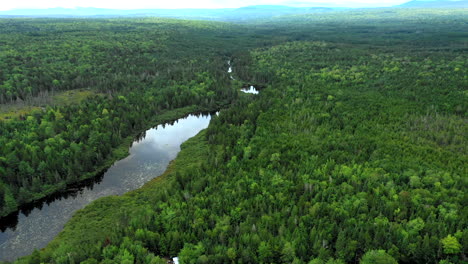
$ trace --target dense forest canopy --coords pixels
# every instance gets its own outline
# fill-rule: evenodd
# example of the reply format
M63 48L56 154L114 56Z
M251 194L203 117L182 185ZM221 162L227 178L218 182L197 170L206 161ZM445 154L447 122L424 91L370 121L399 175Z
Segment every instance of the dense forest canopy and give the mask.
M161 178L123 196L104 198L77 212L61 234L44 249L16 262L25 263L166 263L166 258L179 256L181 263L460 263L467 262L468 242L467 176L468 86L466 10L431 10L381 9L271 18L241 25L227 23L150 18L132 19L0 19L1 67L0 96L5 118L0 123L0 214L5 215L25 203L62 189L68 184L93 176L118 156L115 151L136 133L163 120L157 117L168 112L175 117L189 112L223 109L206 130L184 144L181 154ZM52 104L37 99L85 88L91 95L74 102ZM35 107L16 117L6 107L17 104ZM261 90L258 95L240 94L239 89L247 84L254 84ZM232 62L234 81L227 72L228 60Z
M190 107L190 111L215 110L231 101L238 93L229 86L229 80L225 72L227 55L236 50L235 43L223 45L219 42L229 31L242 36L240 31L227 24L214 24L206 22L188 22L157 19L125 20L41 20L1 20L0 38L3 44L1 54L2 71L0 77L0 101L6 112L12 104L33 105L32 111L22 114L17 118L10 118L9 113L3 113L5 121L0 123L0 166L1 184L0 215L4 215L14 210L20 205L60 189L66 185L91 176L101 169L104 161L114 159L112 150L118 146L128 137L155 123L155 114L183 107ZM47 99L66 90L76 93L77 89L88 91L88 99L78 102L49 104ZM211 39L215 33L219 39Z

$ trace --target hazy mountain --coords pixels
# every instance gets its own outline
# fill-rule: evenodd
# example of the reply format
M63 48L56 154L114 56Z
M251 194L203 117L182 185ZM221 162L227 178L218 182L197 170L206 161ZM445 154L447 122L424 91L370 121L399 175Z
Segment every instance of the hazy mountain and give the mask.
M191 16L195 14L200 15L206 15L213 12L215 10L205 9L139 9L127 10L109 9L88 7L66 8L57 7L59 8L37 9L17 9L6 11L0 11L0 15L19 16L40 16L38 17L48 16L110 16L149 15L149 14L168 15L184 15ZM224 9L216 9L216 13L227 11Z
M232 13L234 15L249 16L255 16L266 17L283 15L296 14L302 14L311 13L332 11L332 8L320 7L295 7L275 5L259 5L255 6L251 6L243 7L233 10Z
M413 0L398 6L401 7L405 7L424 8L468 8L468 0Z
M194 18L214 20L235 21L286 15L325 12L332 11L332 8L318 7L295 7L272 5L259 5L257 6L250 6L239 8L213 9L145 9L125 10L94 8L85 8L81 7L75 8L60 8L38 9L20 9L5 11L0 11L0 16L31 17L94 17L149 16L169 17L180 18Z
M283 5L297 7L317 7L338 8L355 8L376 7L382 7L382 4L378 2L374 3L367 3L357 2L347 1L344 3L334 2L328 1L306 2L293 0L289 0L289 1L282 2Z

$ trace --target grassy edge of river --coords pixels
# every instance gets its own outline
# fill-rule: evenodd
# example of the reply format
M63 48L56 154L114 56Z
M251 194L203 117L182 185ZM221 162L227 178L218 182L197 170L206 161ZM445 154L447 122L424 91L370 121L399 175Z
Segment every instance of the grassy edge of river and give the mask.
M153 179L140 188L129 192L121 196L109 196L98 199L94 201L82 209L78 210L68 222L58 236L53 239L45 248L39 251L37 250L31 255L20 258L14 263L30 263L31 260L48 263L55 252L67 252L69 256L73 258L73 254L90 255L94 252L87 252L85 245L93 244L98 245L112 240L113 229L117 227L124 208L130 209L134 212L154 201L155 194L161 192L170 192L170 187L175 178L176 171L199 167L203 158L209 153L209 147L205 137L205 130L203 130L195 136L189 139L181 145L181 150L173 161L172 160L162 175Z
M46 199L52 195L66 192L75 186L80 184L87 180L97 177L103 173L117 161L129 156L129 149L137 136L148 129L164 123L170 122L178 119L190 114L204 112L217 111L214 109L206 109L195 105L189 106L166 111L158 115L147 123L146 128L132 134L123 140L117 147L113 149L110 155L104 160L102 164L93 171L83 174L80 178L75 181L61 184L60 185L52 186L45 191L41 193L36 194L24 203L20 204L8 211L4 211L3 214L0 214L0 219L3 217L8 217L24 207L36 202L41 203L41 200Z

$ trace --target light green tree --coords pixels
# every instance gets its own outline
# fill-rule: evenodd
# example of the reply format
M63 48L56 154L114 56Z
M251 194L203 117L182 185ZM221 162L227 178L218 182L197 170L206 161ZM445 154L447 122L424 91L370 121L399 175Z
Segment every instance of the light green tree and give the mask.
M461 246L456 237L451 236L453 235L448 235L448 236L442 239L441 242L443 246L444 252L446 254L457 254L461 252Z
M368 251L362 258L360 262L360 264L396 264L398 263L392 256L385 252L385 250L371 250L373 251Z

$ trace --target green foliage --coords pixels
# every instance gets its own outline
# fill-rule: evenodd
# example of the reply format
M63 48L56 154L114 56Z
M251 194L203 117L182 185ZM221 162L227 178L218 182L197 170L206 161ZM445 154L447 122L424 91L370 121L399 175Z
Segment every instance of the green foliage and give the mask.
M362 258L360 262L362 264L397 264L398 262L391 256L384 251L386 250L374 250L367 252Z
M112 135L141 130L155 112L193 104L209 107L232 101L229 107L213 118L208 129L185 143L178 157L164 176L129 194L99 200L77 213L61 235L40 253L44 262L81 261L93 258L102 263L158 261L155 256L179 256L183 263L356 263L428 263L446 261L461 263L459 252L466 252L467 230L466 190L467 186L466 102L467 70L463 26L466 22L465 11L435 11L430 15L415 11L378 10L369 12L351 11L348 17L341 14L289 17L252 25L206 24L202 22L161 23L158 28L167 26L164 36L175 45L174 66L166 60L168 71L153 70L164 76L161 80L154 78L152 82L164 85L147 88L135 81L138 90L123 85L108 98L94 98L72 109L50 108L30 121L18 120L6 132L5 151L0 161L7 172L2 181L10 186L19 185L36 170L60 171L65 153L92 168L112 147ZM224 56L223 48L231 55L237 82L259 84L260 95L236 97L226 74L211 68L222 64L215 56ZM181 65L175 60L197 52L213 60L189 57L209 66L189 70L190 60ZM93 22L96 27L118 27L130 22L117 20L103 24ZM123 53L131 61L136 55L116 43L115 54ZM26 166L28 154L38 152L37 166ZM138 33L154 21L144 19L134 30ZM191 50L173 40L174 36L188 40ZM137 41L128 44L148 52ZM111 147L105 148L97 142L111 142ZM146 68L137 63L138 75ZM21 127L37 127L24 133ZM17 190L18 194L27 197L28 192ZM192 46L212 42L199 49ZM144 38L131 30L130 36ZM76 151L85 156L72 155Z
M201 257L202 257L205 252L205 248L204 248L203 244L200 243L196 245L190 244L185 244L183 249L180 252L180 262L183 264L197 263L200 258Z
M230 82L225 69L225 58L218 55L222 51L238 49L234 44L217 48L217 42L212 40L214 34L218 34L220 25L198 22L188 23L196 31L178 32L177 28L185 31L186 22L146 19L144 24L134 20L122 21L94 20L77 23L67 20L16 20L0 20L0 41L7 52L0 54L5 67L0 76L0 104L36 107L36 111L22 113L16 118L0 121L0 158L6 160L0 162L0 181L5 189L1 192L0 217L10 213L22 205L63 189L67 185L94 176L125 154L119 148L127 148L129 139L145 129L161 122L170 120L195 111L213 111L237 98L237 91L229 87ZM125 27L115 32L121 24L136 27L136 31ZM24 93L23 82L34 89ZM234 27L222 28L230 32L238 32ZM174 113L169 119L163 116L168 113ZM5 90L7 84L16 84ZM49 94L54 94L51 102ZM204 32L200 36L197 31Z
M457 254L461 252L461 246L456 237L451 236L453 235L448 235L448 236L442 239L441 241L444 251L445 254Z

